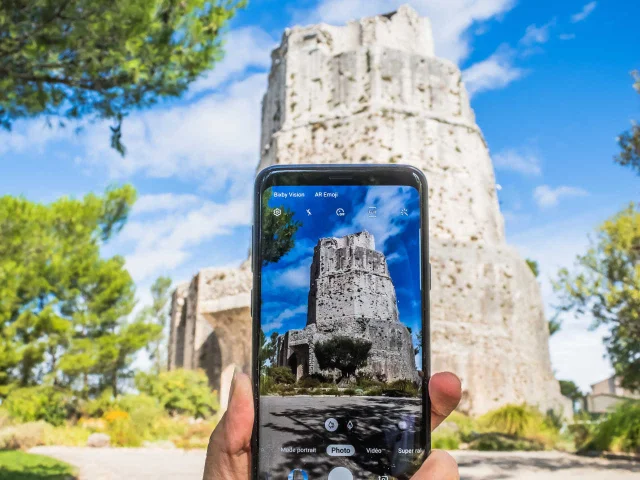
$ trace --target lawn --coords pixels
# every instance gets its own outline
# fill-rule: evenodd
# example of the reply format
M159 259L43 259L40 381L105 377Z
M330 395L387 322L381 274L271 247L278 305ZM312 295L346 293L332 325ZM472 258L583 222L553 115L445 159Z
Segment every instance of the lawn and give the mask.
M73 467L63 462L44 456L26 453L19 451L0 451L0 480L72 480L76 478Z

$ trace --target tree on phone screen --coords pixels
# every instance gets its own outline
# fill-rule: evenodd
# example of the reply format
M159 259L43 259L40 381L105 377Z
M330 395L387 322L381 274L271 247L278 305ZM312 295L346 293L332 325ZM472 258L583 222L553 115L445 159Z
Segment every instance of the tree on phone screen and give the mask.
M318 342L315 346L315 354L321 369L326 370L331 370L335 369L340 370L341 374L340 382L344 381L349 382L353 379L357 370L366 366L368 360L368 356L372 345L370 341L342 336L338 336L322 342Z

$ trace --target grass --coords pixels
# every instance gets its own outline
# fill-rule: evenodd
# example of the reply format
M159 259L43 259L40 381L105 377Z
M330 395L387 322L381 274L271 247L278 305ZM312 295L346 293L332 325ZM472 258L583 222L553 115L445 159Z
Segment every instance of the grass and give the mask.
M19 451L0 451L0 480L71 480L76 478L73 468L67 464L45 456L31 454Z

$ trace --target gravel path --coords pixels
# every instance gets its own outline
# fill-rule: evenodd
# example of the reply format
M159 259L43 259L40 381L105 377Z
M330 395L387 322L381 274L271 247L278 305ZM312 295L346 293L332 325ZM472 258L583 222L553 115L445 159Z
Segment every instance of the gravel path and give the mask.
M530 453L518 452L461 452L453 452L460 465L461 480L633 480L640 480L640 463L594 459L554 452L534 452ZM32 452L50 456L67 462L78 467L81 480L200 480L204 463L204 451L192 451L152 449L101 449L58 447L36 447Z

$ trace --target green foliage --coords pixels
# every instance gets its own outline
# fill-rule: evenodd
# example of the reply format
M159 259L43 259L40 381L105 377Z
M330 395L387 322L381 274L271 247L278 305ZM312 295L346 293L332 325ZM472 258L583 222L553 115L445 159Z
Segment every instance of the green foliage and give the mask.
M640 389L640 286L640 210L637 205L632 204L602 224L597 231L597 236L586 253L577 257L574 273L570 273L567 269L560 270L559 277L554 286L561 299L560 312L572 311L580 315L589 314L594 318L593 329L603 325L609 327L609 334L605 339L608 354L623 387L633 390Z
M56 384L82 390L83 397L110 387L117 394L119 380L126 375L136 353L158 334L156 327L142 322L129 323L126 319L134 304L134 285L121 257L103 258L100 247L122 228L137 194L131 186L108 189L103 198L90 194L79 200L64 197L47 205L8 196L0 197L0 326L0 396L7 395L11 384L30 386L49 378Z
M618 163L623 166L628 166L634 170L640 175L640 126L634 122L630 131L625 132L618 137L618 141L621 151L614 159ZM634 87L639 94L640 92L640 72L634 71L632 74L635 80Z
M227 22L245 2L241 0L132 0L124 2L93 0L33 0L27 3L11 1L0 5L0 67L0 126L9 129L16 119L42 115L61 119L113 119L111 144L124 155L121 124L124 117L133 110L150 106L167 97L179 97L190 84L222 57L220 34Z
M44 456L17 451L5 451L0 453L0 480L69 480L75 477L74 469L69 465L63 462Z
M261 328L260 333L260 348L259 353L260 371L264 372L265 367L267 366L267 361L272 366L276 365L277 343L278 333L273 331L271 335L268 339Z
M418 396L419 390L415 383L408 380L397 380L388 384L381 388L384 395L394 397L413 397Z
M443 429L439 429L434 432L433 433L431 438L432 442L432 448L436 449L449 450L455 450L459 449L460 445L460 440L459 435L455 432L449 430Z
M544 445L536 441L523 438L519 438L499 433L489 433L485 434L481 434L469 443L469 450L488 451L537 451L544 450Z
M274 383L279 384L283 384L290 385L296 383L296 378L288 367L270 367L267 371L267 375L272 379Z
M72 393L68 391L52 387L42 386L35 387L19 388L12 391L4 401L3 406L10 415L15 419L21 422L33 422L39 420L43 420L53 425L62 425L72 412L76 411L75 399Z
M356 370L366 366L369 352L371 348L371 342L365 340L352 338L344 336L337 336L323 342L318 342L315 346L315 354L321 369L326 370L336 369L340 370L343 378L349 378L355 375Z
M142 392L156 399L163 408L172 415L181 414L205 418L210 416L218 410L219 406L216 393L212 392L208 384L208 379L204 371L200 370L195 371L179 369L160 373L156 375L140 374L136 376L136 386Z
M274 215L275 208L270 208L268 205L270 190L268 189L263 193L262 204L262 237L261 239L263 264L275 263L292 249L295 244L294 238L297 231L302 226L301 222L293 220L294 213L283 206L277 207L281 214L278 216Z
M515 436L523 437L533 429L537 424L541 422L541 413L525 404L517 405L509 404L487 413L481 419L481 423L497 432Z
M526 259L526 262L528 266L536 278L540 277L539 276L539 266L538 262L530 259Z
M576 402L582 401L584 397L584 394L575 383L576 382L565 380L560 380L559 382L560 384L561 394L571 399L575 407Z
M167 350L166 339L163 333L164 328L167 323L168 311L168 307L171 294L170 290L172 282L170 278L161 276L155 280L151 287L151 292L152 304L142 309L139 315L139 319L150 324L154 324L158 327L160 332L155 339L150 340L147 347L154 367L154 372L159 373L166 369L167 360L164 352Z
M128 413L132 423L138 433L145 439L151 439L153 433L155 422L160 418L167 414L157 399L145 394L127 395L119 398L117 402L118 407L123 411Z
M627 402L619 404L614 411L606 416L605 420L597 424L588 445L599 451L612 451L634 453L640 453L640 402L636 401L634 402Z

